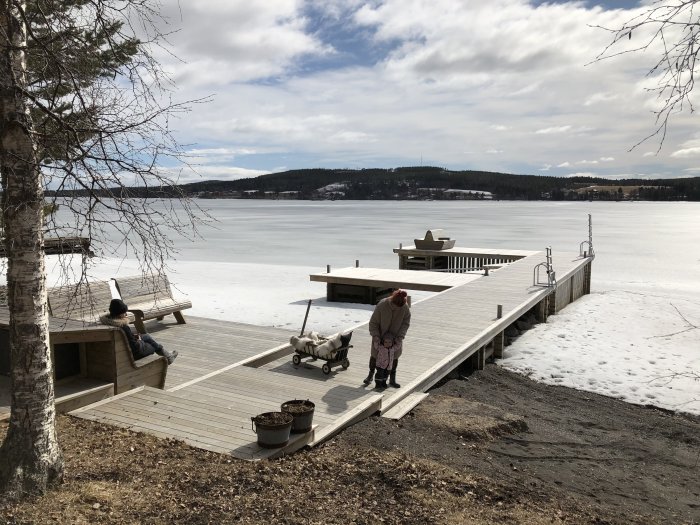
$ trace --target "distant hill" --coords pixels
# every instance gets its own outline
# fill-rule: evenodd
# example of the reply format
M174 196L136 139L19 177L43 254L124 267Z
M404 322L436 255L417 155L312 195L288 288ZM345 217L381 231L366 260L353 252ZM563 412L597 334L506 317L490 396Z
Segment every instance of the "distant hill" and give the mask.
M437 167L403 167L391 169L310 169L294 170L231 181L206 181L183 185L182 189L188 194L211 198L226 197L315 199L322 198L347 199L436 199L486 198L524 200L593 200L700 200L700 178L642 180L638 179L612 180L590 177L558 177L510 174L479 171L452 171ZM464 190L448 192L444 190Z
M468 170L452 171L437 167L401 167L390 169L301 169L230 181L205 181L182 185L176 188L185 195L203 198L338 199L364 200L369 199L397 200L414 199L452 200L459 199L554 200L677 200L700 201L700 177L690 178L645 180L639 179L612 180L590 177L561 177L522 175ZM134 197L179 197L178 192L167 188L131 188L118 190ZM77 192L58 192L73 195ZM107 196L110 192L101 192Z

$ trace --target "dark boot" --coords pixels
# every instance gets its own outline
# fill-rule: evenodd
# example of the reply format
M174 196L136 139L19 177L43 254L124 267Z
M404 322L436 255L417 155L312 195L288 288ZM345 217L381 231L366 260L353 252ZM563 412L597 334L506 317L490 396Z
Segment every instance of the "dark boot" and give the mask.
M372 357L370 358L369 367L369 373L367 377L363 380L363 384L366 386L370 384L374 378L376 362L376 358Z
M375 388L378 390L383 390L387 388L387 383L388 371L385 369L378 369L375 379Z
M389 386L393 388L400 388L400 383L399 385L396 381L396 372L398 361L394 360L390 374Z
M162 345L158 345L160 346L156 349L156 353L166 358L168 365L172 364L175 359L178 355L178 350L169 351L165 349Z
M167 351L169 350L164 350L165 356L167 360L169 365L172 364L175 359L178 355L178 351L177 350Z

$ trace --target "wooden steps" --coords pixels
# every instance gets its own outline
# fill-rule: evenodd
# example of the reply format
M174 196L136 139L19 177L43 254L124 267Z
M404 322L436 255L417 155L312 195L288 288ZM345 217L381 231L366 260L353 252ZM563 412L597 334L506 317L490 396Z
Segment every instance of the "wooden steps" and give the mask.
M400 419L418 405L423 399L429 395L428 393L414 392L405 397L400 401L396 403L389 409L385 411L382 411L382 417L396 420Z

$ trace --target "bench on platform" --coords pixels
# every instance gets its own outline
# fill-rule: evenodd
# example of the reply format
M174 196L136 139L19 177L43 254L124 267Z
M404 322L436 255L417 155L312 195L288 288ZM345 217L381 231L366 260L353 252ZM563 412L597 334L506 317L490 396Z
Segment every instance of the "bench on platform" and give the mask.
M151 319L162 320L165 315L173 314L178 324L185 324L185 319L180 311L193 307L190 300L176 300L173 296L170 284L167 276L163 274L146 277L138 276L115 279L117 289L121 298L127 305L130 311L135 316L134 323L139 333L147 333L143 321Z
M144 385L162 389L164 387L168 366L165 357L153 354L137 360L134 359L124 331L115 327L112 331L112 340L91 343L90 348L84 353L85 376L111 382L114 384L114 391L115 395Z
M108 308L113 295L108 281L88 281L69 285L49 288L47 293L50 316L63 319L71 319L95 322L99 322L99 316L108 313Z

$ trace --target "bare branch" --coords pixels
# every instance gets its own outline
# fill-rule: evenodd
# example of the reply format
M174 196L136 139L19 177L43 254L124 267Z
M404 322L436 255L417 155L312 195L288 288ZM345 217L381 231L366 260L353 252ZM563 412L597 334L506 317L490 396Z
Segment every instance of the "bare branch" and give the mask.
M697 61L700 50L700 20L694 6L700 0L680 0L670 3L658 0L648 9L617 28L609 28L601 26L592 26L612 33L612 40L591 63L614 59L629 55L651 51L656 53L656 47L660 47L658 57L646 74L647 78L655 79L656 86L646 90L654 94L661 107L654 111L655 119L655 130L632 146L632 150L654 137L658 138L657 154L666 138L670 121L673 115L687 111L694 114L695 109L690 96L694 89L695 76L698 71ZM623 43L649 30L651 31L640 44L632 48L617 51L618 47Z

